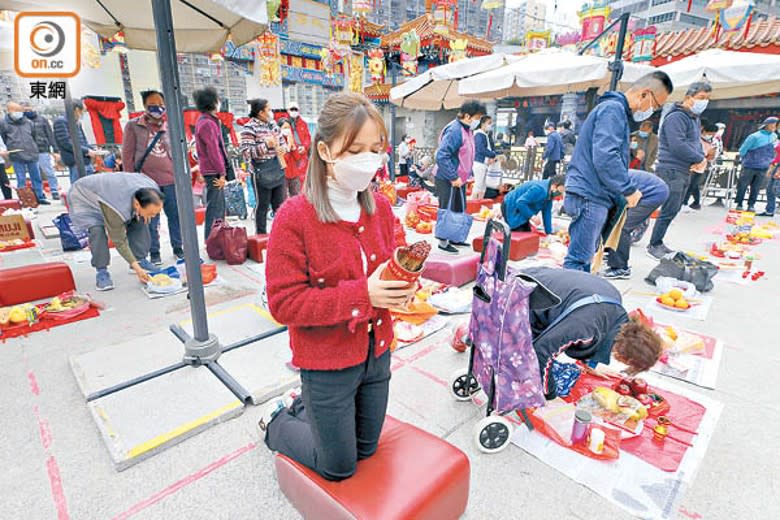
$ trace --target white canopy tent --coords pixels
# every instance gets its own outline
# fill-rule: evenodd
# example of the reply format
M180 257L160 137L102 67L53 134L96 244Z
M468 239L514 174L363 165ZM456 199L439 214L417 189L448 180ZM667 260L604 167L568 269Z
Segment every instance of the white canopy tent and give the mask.
M546 49L500 68L466 78L459 82L459 94L464 97L496 98L505 97L520 97L561 94L582 91L592 88L603 88L609 85L612 73L609 68L610 59L588 55L581 55L558 49ZM623 61L624 71L619 86L625 88L645 74L654 71L653 67Z
M692 83L703 80L707 81L713 86L712 99L724 99L762 95L780 92L780 55L746 52L729 51L720 49L709 49L658 68L670 75L675 88L670 100L677 101L683 98L686 90Z
M426 110L452 109L459 107L466 98L459 95L457 85L459 80L478 74L496 69L524 58L509 54L497 53L484 56L466 59L432 68L405 82L391 89L390 94L390 101L395 104L407 108Z
M173 1L171 7L176 39L176 51L181 52L219 52L229 35L237 46L249 42L262 33L268 25L266 0L189 0L185 2ZM16 11L70 11L79 15L83 23L102 36L110 37L120 30L124 32L125 42L129 48L143 50L157 50L157 42L151 2L81 0L0 0L0 8Z

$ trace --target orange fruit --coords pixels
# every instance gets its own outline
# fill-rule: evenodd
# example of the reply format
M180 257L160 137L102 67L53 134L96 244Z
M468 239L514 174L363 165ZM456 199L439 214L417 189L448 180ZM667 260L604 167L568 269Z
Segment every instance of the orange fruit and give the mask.
M668 296L672 298L672 299L676 301L681 299L682 297L683 299L683 292L679 289L676 288L669 291Z
M688 309L690 306L688 302L684 299L682 298L678 300L674 303L674 307L681 309Z
M670 296L666 295L665 295L661 297L660 302L664 305L671 306L675 306L675 301Z

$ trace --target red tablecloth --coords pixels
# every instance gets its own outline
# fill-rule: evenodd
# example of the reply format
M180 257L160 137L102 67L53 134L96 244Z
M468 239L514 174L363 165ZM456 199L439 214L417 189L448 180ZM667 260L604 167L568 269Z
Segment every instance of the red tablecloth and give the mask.
M26 336L31 333L56 327L100 316L99 310L95 307L91 307L86 311L79 315L69 319L47 319L45 315L36 323L32 325L22 324L4 327L0 328L1 332L0 339L4 342L9 339L22 336Z
M8 246L0 249L0 253L9 252L24 249L36 247L36 243L32 241L28 241L23 244L19 245L12 246Z

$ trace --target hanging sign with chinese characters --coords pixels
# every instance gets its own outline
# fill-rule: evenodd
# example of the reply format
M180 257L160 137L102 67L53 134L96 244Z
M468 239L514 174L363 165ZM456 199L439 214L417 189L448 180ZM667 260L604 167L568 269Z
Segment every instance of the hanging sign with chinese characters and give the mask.
M363 53L353 52L350 57L349 64L349 81L348 86L350 91L357 93L362 93L363 89L364 61Z
M526 45L529 50L536 51L548 48L551 40L551 30L529 30L526 34Z
M372 83L376 84L383 83L386 71L386 67L384 53L381 49L370 49L368 52L368 67Z
M278 37L269 31L267 31L257 38L257 60L259 67L260 84L263 86L276 86L281 85L281 58Z
M435 34L448 35L451 27L457 27L458 19L458 13L457 0L433 0L433 30Z
M586 4L578 14L582 27L582 41L589 41L595 38L605 29L611 10L604 0L600 0L591 5Z
M632 61L637 62L649 61L652 60L655 54L655 49L657 30L655 26L651 26L646 28L636 30L634 33L634 41Z

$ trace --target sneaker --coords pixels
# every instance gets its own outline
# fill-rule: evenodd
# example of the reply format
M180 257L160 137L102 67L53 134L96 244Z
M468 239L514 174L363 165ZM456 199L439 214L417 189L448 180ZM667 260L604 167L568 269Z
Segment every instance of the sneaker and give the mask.
M694 203L689 206L690 209L695 210L701 210L701 205L699 204Z
M755 208L751 207L748 207L747 212L754 213L756 212Z
M451 245L458 247L470 247L470 244L462 242L451 242Z
M451 245L443 246L439 245L438 248L439 252L446 254L454 255L458 255L459 251L454 246L450 244Z
M60 196L58 192L52 192L52 199L55 200L60 200Z
M151 263L155 266L161 266L163 262L162 261L160 253L159 252L157 253L150 253L150 259Z
M141 268L148 272L152 272L157 270L156 266L151 262L145 258L138 261L138 262Z
M42 198L38 200L39 205L49 205L51 204L49 200L45 198Z
M263 436L265 435L267 428L276 416L286 408L284 400L284 395L270 400L266 405L259 421L258 422L258 428Z
M755 215L758 217L774 217L774 213L769 213L765 211L765 212Z
M174 247L173 250L174 255L179 259L183 259L184 257L184 252L182 247Z
M647 250L647 254L651 257L659 261L666 256L675 252L662 244L655 246L648 246Z
M96 289L99 291L106 291L114 289L113 281L112 280L110 274L107 269L98 269L96 276Z
M624 269L614 268L608 268L603 274L603 278L610 280L627 280L631 278L631 269L629 268Z

